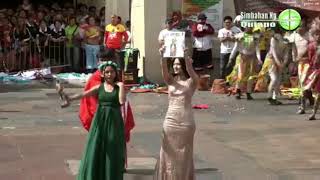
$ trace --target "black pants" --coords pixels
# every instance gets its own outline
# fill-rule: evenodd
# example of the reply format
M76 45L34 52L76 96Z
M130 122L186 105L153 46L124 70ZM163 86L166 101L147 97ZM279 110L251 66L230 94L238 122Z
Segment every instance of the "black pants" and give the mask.
M122 51L117 50L119 49L105 48L108 50L112 51L114 54L114 60L117 64L120 69L123 70L124 68L124 52Z
M231 73L232 67L227 67L227 66L229 59L231 53L221 53L220 56L220 77L221 79L225 79L226 76L230 73Z
M213 50L209 49L205 51L200 51L194 48L193 51L193 57L192 55L193 63L193 67L196 68L204 68L209 65L212 65L212 51Z
M262 62L264 62L267 54L268 52L265 50L261 50L260 53L260 57Z

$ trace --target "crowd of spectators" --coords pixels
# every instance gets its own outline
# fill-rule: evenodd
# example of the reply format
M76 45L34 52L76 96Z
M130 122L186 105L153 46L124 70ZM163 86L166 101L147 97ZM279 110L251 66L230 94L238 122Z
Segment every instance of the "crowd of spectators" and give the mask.
M13 72L35 68L39 68L47 66L63 65L67 65L70 71L76 72L93 71L97 66L90 63L95 63L96 55L100 49L106 47L105 38L105 32L106 28L105 17L105 8L98 9L94 6L88 6L84 4L79 4L75 7L72 3L46 5L42 4L34 5L28 0L23 0L23 3L15 9L0 9L0 71ZM122 24L120 16L113 16L112 20L116 24Z

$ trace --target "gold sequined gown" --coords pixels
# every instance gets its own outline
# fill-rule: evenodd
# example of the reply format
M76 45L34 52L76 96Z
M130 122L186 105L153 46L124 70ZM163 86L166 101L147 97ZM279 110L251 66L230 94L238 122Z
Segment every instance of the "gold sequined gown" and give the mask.
M195 130L195 124L193 116L191 101L196 88L191 79L181 82L175 82L171 85L168 86L169 97L169 104L166 116L163 124L162 143L160 153L160 157L156 167L155 180L195 180L194 170L193 153L193 142Z

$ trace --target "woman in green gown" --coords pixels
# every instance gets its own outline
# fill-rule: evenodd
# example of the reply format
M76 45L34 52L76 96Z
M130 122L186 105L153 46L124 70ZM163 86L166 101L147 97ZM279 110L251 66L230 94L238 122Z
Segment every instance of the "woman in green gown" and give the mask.
M78 175L76 180L123 180L123 174L125 170L125 149L124 126L122 118L120 106L125 102L125 92L123 83L118 81L117 64L111 61L107 61L106 63L100 66L104 82L100 85L96 86L91 89L80 94L76 94L71 96L66 96L66 101L68 105L73 100L88 96L98 95L98 100L99 104L92 124L88 135L86 147L82 158Z

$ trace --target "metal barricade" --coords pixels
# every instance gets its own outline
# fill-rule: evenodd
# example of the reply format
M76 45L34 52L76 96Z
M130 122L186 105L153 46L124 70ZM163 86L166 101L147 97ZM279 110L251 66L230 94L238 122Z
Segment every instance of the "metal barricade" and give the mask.
M10 72L13 71L18 71L25 70L29 68L29 62L31 62L31 52L30 43L28 42L19 42L17 41L8 47L4 47L3 50L3 65L6 70Z
M49 61L49 66L63 66L67 67L70 66L70 63L66 57L66 45L65 41L61 42L57 42L49 41L48 45L49 51L48 55Z
M0 69L5 71L14 72L43 67L66 67L70 66L70 63L66 57L66 44L64 41L60 42L53 42L48 39L42 42L37 39L24 42L15 41L10 47L3 47L2 52L0 56L1 66L0 64Z

